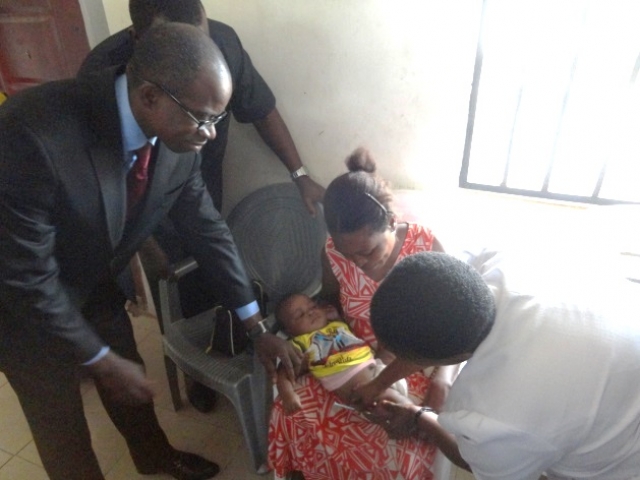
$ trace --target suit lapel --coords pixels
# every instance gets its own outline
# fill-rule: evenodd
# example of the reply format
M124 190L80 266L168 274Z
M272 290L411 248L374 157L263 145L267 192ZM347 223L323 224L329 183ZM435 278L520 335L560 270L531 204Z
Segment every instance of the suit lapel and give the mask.
M115 93L115 78L124 71L121 66L117 69L108 69L109 74L102 73L94 77L86 84L90 86L91 115L92 129L96 139L91 149L91 158L100 188L103 205L103 210L111 244L114 249L120 243L124 230L126 218L126 175L124 164L121 128Z
M173 152L159 141L159 146L154 149L154 155L152 158L153 166L152 175L149 182L147 193L144 199L142 210L140 214L142 218L149 218L158 207L158 203L163 201L167 186L171 184L171 177L175 169L179 155Z
M121 152L118 156L112 149L98 148L94 148L91 154L99 184L103 203L103 208L111 245L113 249L119 244L124 231L126 219L126 176Z
M161 142L157 142L159 143L155 157L154 162L153 174L149 182L147 200L152 200L145 202L143 213L152 205L154 199L156 200L165 193L167 185L171 185L171 177L176 167L180 155L172 151Z
M146 229L148 225L145 219L152 219L164 200L167 186L172 184L171 178L175 170L179 158L179 154L173 152L160 142L157 148L155 147L151 157L152 169L147 191L142 201L141 210L138 216L139 221L135 222L127 237L134 239L138 237L139 231Z

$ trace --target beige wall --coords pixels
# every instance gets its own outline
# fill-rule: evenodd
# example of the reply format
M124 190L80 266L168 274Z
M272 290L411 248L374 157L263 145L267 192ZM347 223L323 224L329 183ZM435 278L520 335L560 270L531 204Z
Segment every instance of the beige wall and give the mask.
M316 178L324 185L344 170L343 160L350 151L360 145L368 146L378 160L381 173L399 187L456 187L463 146L466 114L481 0L460 0L445 2L430 0L203 0L208 15L235 28L256 65L276 94L279 109L290 129L304 162ZM234 204L247 193L267 183L287 180L286 172L259 139L251 126L242 125L233 129L226 161L227 205ZM109 29L113 32L128 25L127 0L104 0Z
M619 208L615 216L594 207L588 211L541 202L522 201L519 197L463 191L456 188L463 149L481 0L202 0L209 16L233 26L254 62L277 96L279 109L289 127L305 164L319 182L325 185L345 170L343 159L358 145L368 146L378 160L380 173L398 188L422 189L418 206L430 225L451 243L466 243L471 239L520 246L575 238L574 246L595 250L619 249L620 238L640 240L638 213ZM243 197L260 186L289 179L285 170L260 139L251 125L233 125L225 165L225 212ZM102 1L111 33L129 25L127 0L98 0Z
M360 144L369 147L378 160L380 172L397 187L421 188L456 187L458 170L461 159L480 0L460 0L448 2L425 0L304 0L252 0L234 1L204 0L209 16L222 20L235 28L255 63L276 94L280 111L287 122L304 161L317 179L324 185L345 170L343 159ZM250 127L234 129L227 165L233 191L251 190L266 181L286 180L286 171L275 168L277 162L258 141L254 131ZM247 179L246 171L257 172L255 177Z
M101 40L108 36L110 31L107 20L104 8L101 2L97 2L96 0L79 0L79 3L82 13L89 44L91 48L95 47Z
M110 32L113 33L131 25L128 8L128 0L93 0L95 1L102 2Z

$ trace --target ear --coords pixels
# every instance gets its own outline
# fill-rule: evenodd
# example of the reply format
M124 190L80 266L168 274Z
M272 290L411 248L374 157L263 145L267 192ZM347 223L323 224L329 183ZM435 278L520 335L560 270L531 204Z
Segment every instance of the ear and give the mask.
M397 219L395 215L396 214L392 214L389 219L389 227L390 231L394 232L396 230L397 226Z
M158 87L147 82L145 82L136 88L142 105L148 108L153 109L157 107L159 103L159 101L163 95L162 91Z
M160 102L162 93L160 89L147 82L144 82L137 86L129 89L129 97L131 109L134 117L145 133L149 137L155 136L152 131L151 127L153 120L156 116L162 102Z
M145 105L152 101L154 104L163 93L158 87L147 81L143 80L143 76L140 75L133 72L131 65L127 65L125 72L127 77L128 91L130 102L133 108L135 104L144 103ZM132 86L137 83L137 86Z

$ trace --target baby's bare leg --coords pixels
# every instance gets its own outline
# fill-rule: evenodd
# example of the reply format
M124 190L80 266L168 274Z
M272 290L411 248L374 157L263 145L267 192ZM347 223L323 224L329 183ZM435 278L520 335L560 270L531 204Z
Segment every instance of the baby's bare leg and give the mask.
M352 404L352 394L353 390L356 386L365 384L371 381L375 376L375 365L371 364L352 377L349 381L339 388L334 391L343 403L350 405Z
M375 365L371 365L359 372L344 385L335 391L335 392L342 402L348 405L354 405L353 396L353 391L356 386L365 384L374 379L377 375ZM387 388L378 398L378 400L387 400L399 404L404 404L413 403L411 400L393 388Z

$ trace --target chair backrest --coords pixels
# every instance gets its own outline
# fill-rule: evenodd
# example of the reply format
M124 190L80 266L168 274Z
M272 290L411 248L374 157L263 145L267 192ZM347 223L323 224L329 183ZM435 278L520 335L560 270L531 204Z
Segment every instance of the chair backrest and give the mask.
M264 187L250 194L237 204L226 219L250 277L260 281L265 288L271 307L284 297L292 293L304 293L310 295L317 293L321 286L322 269L321 264L321 252L327 237L327 233L321 208L315 218L309 214L297 188L293 183L281 183Z

